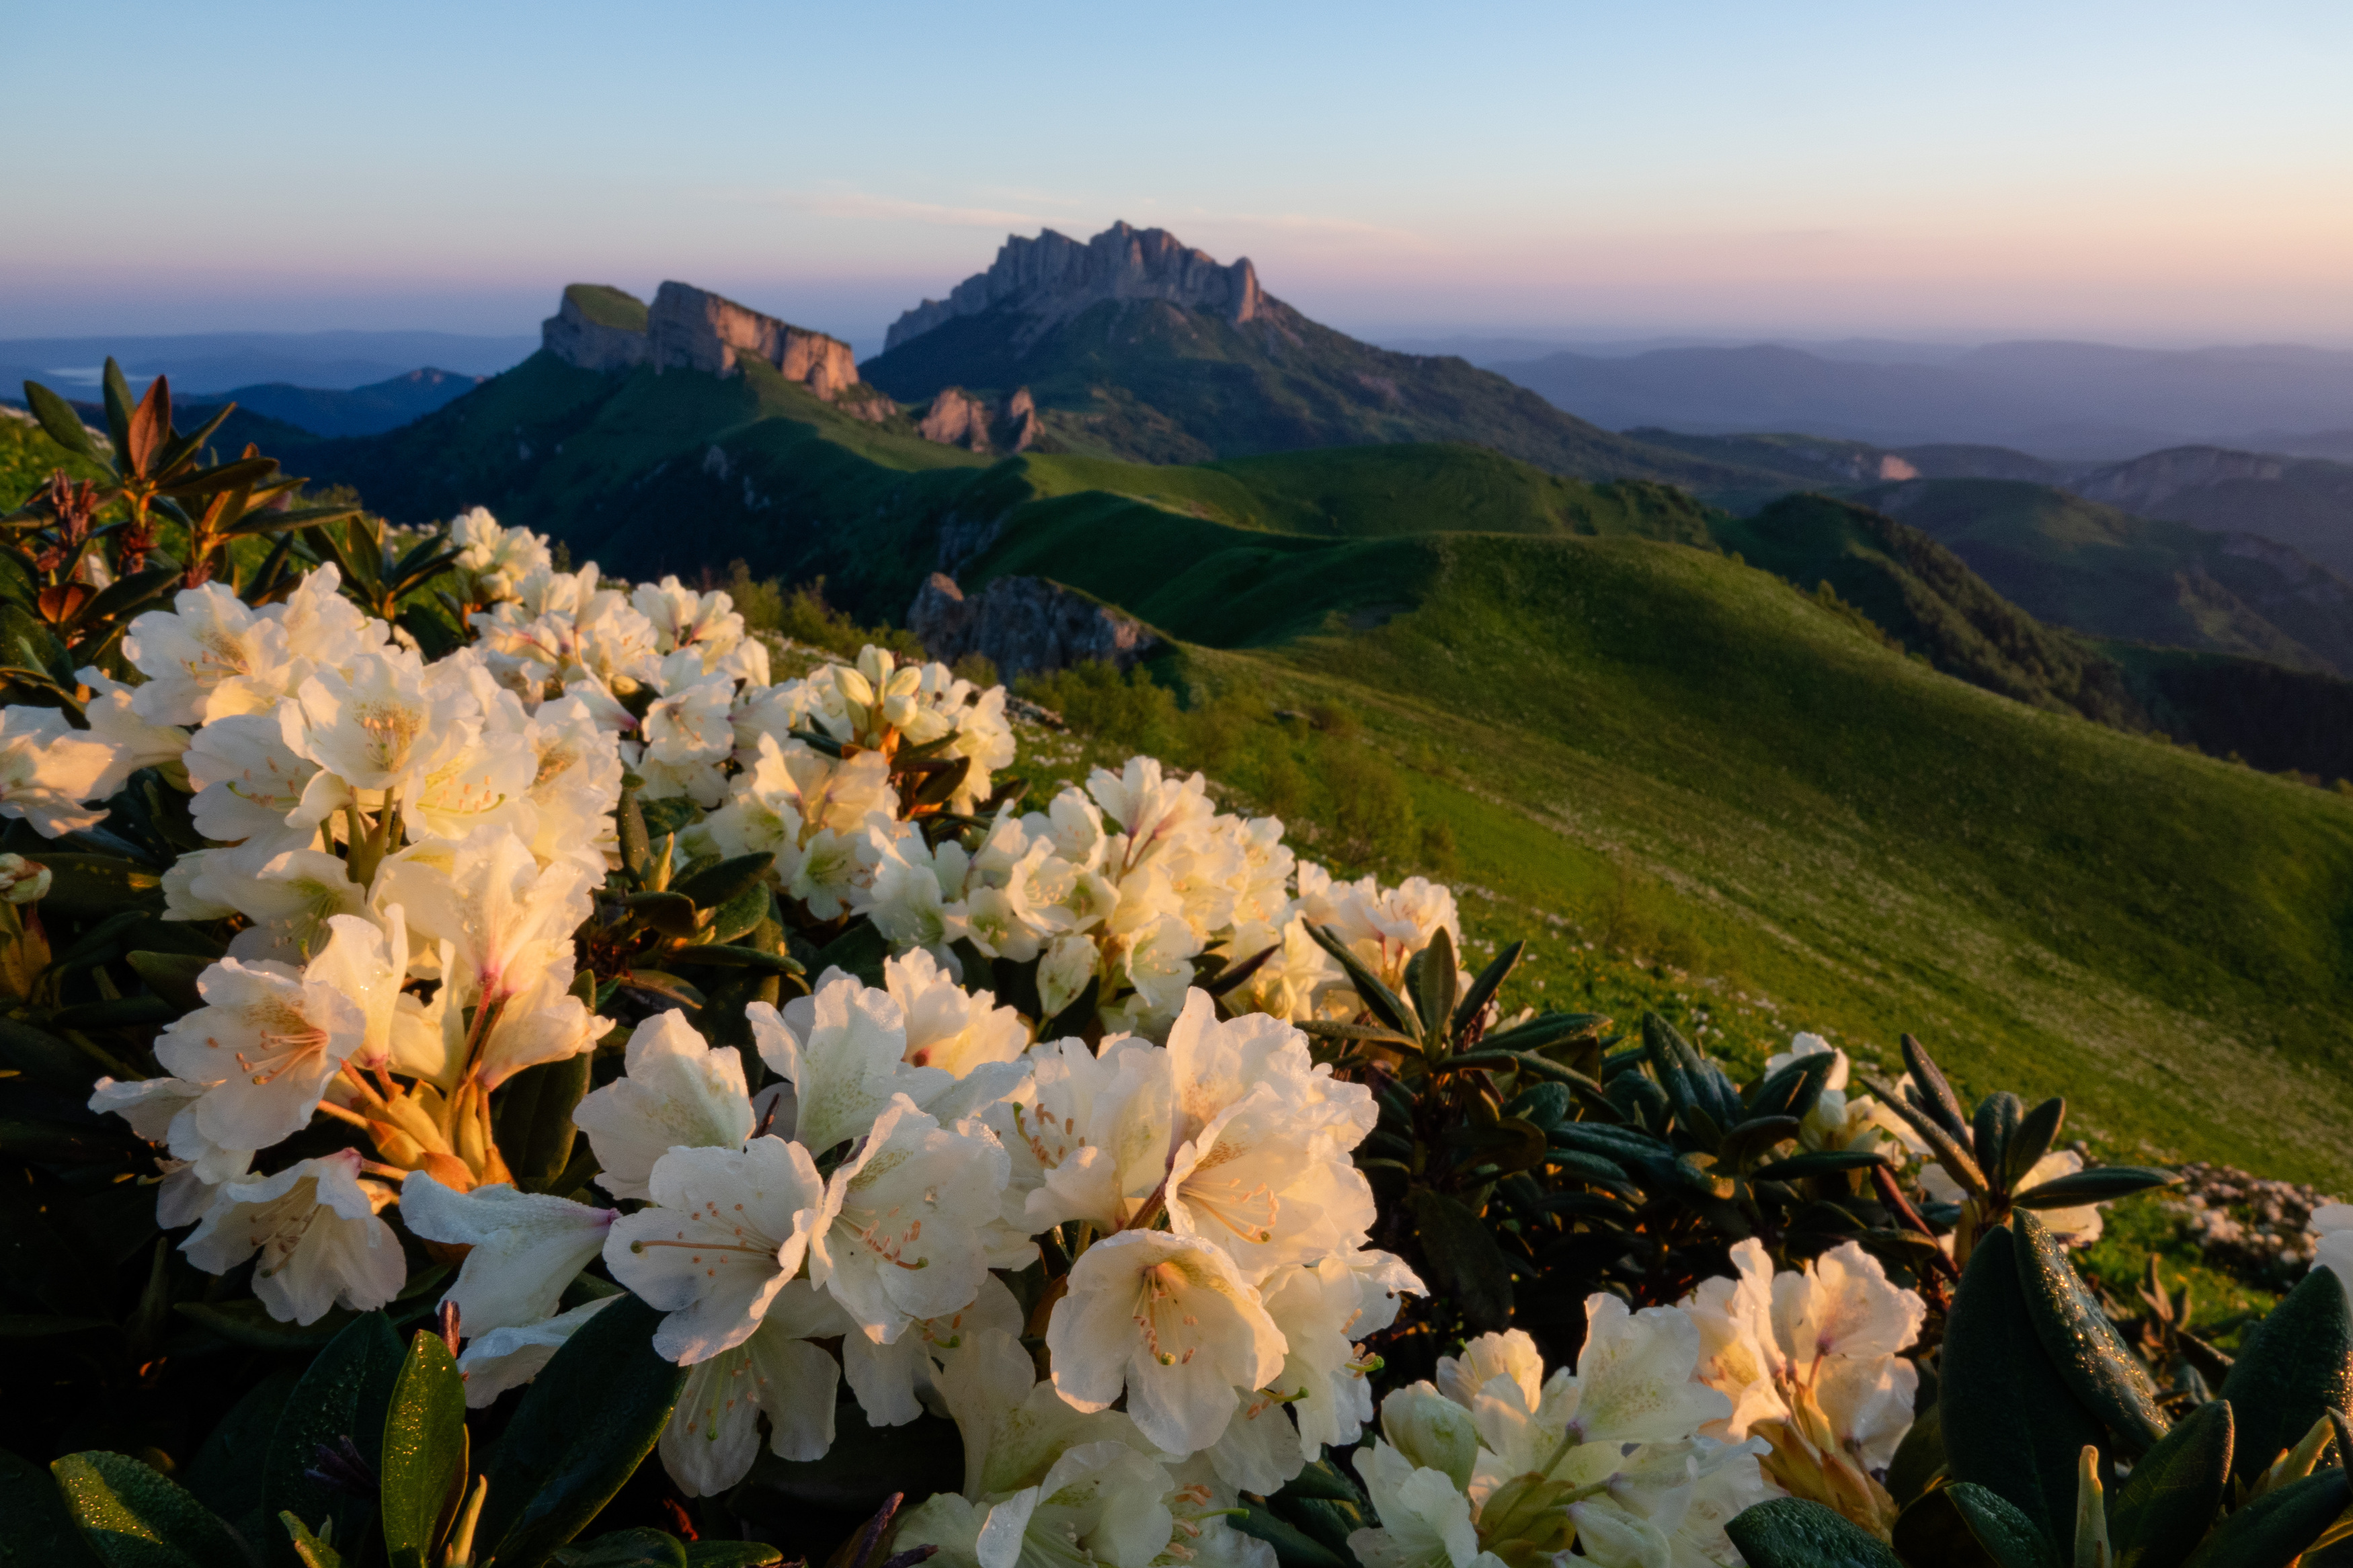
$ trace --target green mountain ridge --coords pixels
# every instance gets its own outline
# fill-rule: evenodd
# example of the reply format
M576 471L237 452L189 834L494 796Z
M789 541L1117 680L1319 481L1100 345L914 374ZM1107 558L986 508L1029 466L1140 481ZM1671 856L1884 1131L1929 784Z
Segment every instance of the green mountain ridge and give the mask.
M2089 668L1916 531L1846 504L1806 497L1746 522L1736 561L1715 542L1736 522L1660 484L1570 480L1472 447L1338 448L1168 468L1035 452L996 462L850 417L757 362L735 376L586 373L541 356L402 431L289 454L317 482L347 481L395 518L426 519L481 501L628 578L744 559L757 575L829 574L828 593L867 618L901 616L925 573L952 562L967 589L1002 574L1043 574L1138 615L1177 640L1155 668L1193 700L1240 689L1292 710L1327 701L1364 715L1367 744L1402 762L1419 816L1453 829L1460 879L1511 918L1588 929L1629 884L1672 910L1691 987L1771 1000L1791 1022L1861 1046L1918 1032L1973 1083L2068 1089L2086 1131L2124 1151L2187 1152L2336 1182L2353 1173L2335 1131L2353 1109L2337 1018L2353 982L2353 803L2080 718ZM1930 665L2020 689L2015 701Z

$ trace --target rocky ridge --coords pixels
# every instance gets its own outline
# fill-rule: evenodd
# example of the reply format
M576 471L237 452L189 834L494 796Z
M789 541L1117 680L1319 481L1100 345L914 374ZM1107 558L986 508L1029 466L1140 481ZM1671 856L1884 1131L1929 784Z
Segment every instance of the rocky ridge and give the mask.
M843 395L861 386L852 351L846 342L751 310L710 291L672 280L662 283L650 308L621 290L606 286L575 284L567 288L558 313L543 323L543 348L582 369L610 373L649 363L656 370L688 369L721 376L735 374L744 357L757 357L827 400L860 417L882 418L893 411L886 399Z
M1187 309L1212 312L1239 324L1260 318L1269 302L1247 258L1226 266L1160 228L1138 230L1123 220L1082 243L1048 228L1035 239L1010 235L989 268L958 284L945 300L925 300L894 321L886 337L886 353L951 321L1003 307L1029 318L1016 332L1017 346L1026 346L1054 326L1104 300L1165 300Z
M994 661L1001 678L1050 672L1089 661L1102 661L1124 670L1160 646L1160 638L1139 621L1093 599L1040 577L1000 576L968 596L947 574L935 572L925 581L908 611L907 625L933 658L950 663L975 652Z

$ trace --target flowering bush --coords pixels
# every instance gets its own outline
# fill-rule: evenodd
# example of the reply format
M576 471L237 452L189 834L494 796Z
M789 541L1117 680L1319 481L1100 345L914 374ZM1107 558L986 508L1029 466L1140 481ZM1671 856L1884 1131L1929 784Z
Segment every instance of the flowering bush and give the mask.
M1851 1097L1846 1057L1807 1036L1745 1089L1655 1016L1630 1044L1588 1015L1502 1013L1516 948L1470 976L1451 893L1423 879L1342 881L1148 757L1032 801L1001 691L874 647L781 681L725 594L557 570L545 541L476 512L420 535L338 515L239 511L227 531L141 490L143 457L105 494L55 484L11 526L78 542L9 606L22 651L1 721L0 1045L26 1080L10 1145L26 1184L0 1214L47 1312L17 1336L114 1335L58 1388L142 1400L186 1363L250 1354L269 1380L213 1393L218 1423L179 1483L165 1437L88 1446L0 1499L9 1538L166 1542L184 1561L765 1563L771 1548L628 1530L569 1547L653 1455L669 1522L803 1543L880 1507L839 1563L1282 1566L1791 1561L1742 1521L1805 1504L1878 1546L1993 1465L1959 1380L2010 1377L2021 1312L2094 1333L2052 1232L2094 1231L2097 1202L2163 1179L2051 1152L2064 1109L1991 1095L1970 1116L1908 1038L1905 1080ZM2051 1342L2068 1395L2146 1448L2173 1414L2143 1384ZM122 573L134 552L153 590L84 639L58 584ZM64 1238L90 1235L137 1282L119 1314ZM1945 1416L1915 1424L1923 1342L1942 1337ZM154 393L116 448L180 449ZM153 526L97 521L136 501Z

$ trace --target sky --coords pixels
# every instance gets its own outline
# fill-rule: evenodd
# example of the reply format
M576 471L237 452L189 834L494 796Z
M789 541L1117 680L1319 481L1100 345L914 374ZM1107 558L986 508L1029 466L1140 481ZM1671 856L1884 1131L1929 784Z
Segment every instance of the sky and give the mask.
M2161 345L2268 342L2353 344L2353 6L2325 5L1680 3L1058 5L1017 6L397 0L377 5L0 0L0 90L13 129L0 193L0 336L352 328L532 332L569 280L607 281L644 296L676 277L871 348L897 312L985 267L1008 234L1156 224L1219 258L1251 257L1266 289L1321 321L1378 339L1472 332L1591 340L1670 335L1978 341L2032 335Z

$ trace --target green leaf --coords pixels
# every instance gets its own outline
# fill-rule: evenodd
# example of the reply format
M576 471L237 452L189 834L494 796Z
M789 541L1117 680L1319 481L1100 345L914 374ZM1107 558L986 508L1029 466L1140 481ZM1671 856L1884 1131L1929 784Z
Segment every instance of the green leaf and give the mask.
M578 1130L571 1116L588 1090L593 1059L589 1052L529 1068L508 1081L501 1091L494 1121L494 1138L510 1170L520 1182L549 1179L561 1173L570 1159Z
M148 986L182 1013L193 1011L204 1005L196 984L197 979L215 961L196 955L135 951L125 954L125 961Z
M1506 1068L1525 1073L1543 1080L1571 1086L1582 1085L1597 1089L1592 1079L1570 1068L1528 1052L1498 1049L1483 1044L1478 1050L1448 1058L1440 1065L1448 1069L1482 1068Z
M1541 1051L1567 1040L1592 1037L1609 1026L1611 1019L1606 1015L1554 1012L1540 1014L1522 1024L1482 1037L1478 1047L1482 1051Z
M263 457L235 459L214 467L187 473L161 487L160 493L179 500L192 500L228 490L261 486L279 471L278 460ZM290 512L262 511L253 516L267 517L289 524L305 520ZM243 523L254 521L250 516L228 531L243 531Z
M387 1405L382 1434L381 1519L386 1551L428 1552L438 1544L444 1518L454 1516L459 1489L466 1482L467 1437L463 1381L445 1341L435 1331L416 1331Z
M85 1543L107 1568L249 1568L248 1557L229 1530L185 1489L137 1459L112 1453L94 1451L66 1456L50 1467Z
M779 1549L758 1542L735 1542L718 1540L689 1542L685 1547L687 1568L777 1568L785 1561Z
M2008 1137L1999 1174L2005 1191L2014 1191L2027 1174L2048 1152L2065 1119L2065 1100L2055 1097L2042 1102L2022 1115Z
M2217 1399L2195 1408L2137 1462L2111 1510L2111 1538L2117 1568L2179 1568L2216 1518L2229 1482L2233 1446L2233 1412L2229 1403Z
M1493 1164L1499 1173L1525 1170L1545 1159L1548 1146L1544 1131L1528 1122L1515 1118L1503 1118L1492 1122L1461 1124L1446 1131L1443 1142L1454 1152L1459 1169Z
M1932 1405L1915 1415L1887 1468L1885 1488L1900 1508L1926 1492L1946 1466L1939 1405Z
M818 952L820 974L825 967L839 967L870 986L882 985L882 963L891 955L888 942L870 921L860 920Z
M1263 1542L1273 1549L1278 1568L1357 1568L1353 1557L1329 1549L1273 1511L1265 1503L1244 1500L1244 1511L1229 1520L1235 1531Z
M1940 1368L1941 1420L1949 1471L1954 1479L1986 1486L2017 1508L2049 1539L2073 1539L2077 1463L2081 1449L2102 1440L2101 1426L2079 1403L2042 1347L2021 1283L2017 1242L2008 1229L1995 1229L1979 1237L1949 1312Z
M75 920L100 921L136 903L161 902L161 878L159 873L121 858L87 853L44 853L38 858L53 873L52 888L43 901L44 913L61 914Z
M333 1547L315 1535L291 1512L281 1512L279 1518L291 1542L296 1558L303 1568L343 1568L343 1559Z
M2062 1246L2032 1214L2020 1210L2011 1225L2020 1242L2018 1260L2021 1287L2044 1351L2081 1403L2110 1429L2127 1454L2137 1458L2164 1436L2170 1425L2158 1403L2158 1391L2146 1367L2117 1333L2071 1265Z
M2012 1195L2013 1206L2040 1210L2063 1209L2109 1201L2154 1188L2177 1184L2181 1178L2170 1172L2125 1166L2100 1166L2061 1176Z
M1786 1117L1802 1120L1814 1107L1839 1059L1830 1052L1821 1052L1794 1059L1759 1083L1747 1098L1747 1111L1751 1118Z
M2333 1271L2324 1268L2310 1271L2246 1337L2219 1395L2232 1405L2235 1425L2233 1473L2248 1485L2329 1409L2353 1407L2353 1312L2348 1312L2346 1293Z
M1793 1498L1778 1498L1746 1510L1726 1523L1726 1533L1751 1568L1903 1568L1894 1552L1876 1538L1822 1504Z
M1423 1037L1411 1008L1363 964L1354 952L1327 928L1309 922L1307 929L1312 938L1340 964L1362 1006L1381 1024L1414 1038Z
M259 1381L240 1398L207 1437L186 1470L185 1484L210 1510L234 1523L263 1512L262 1479L271 1433L298 1383L300 1373L289 1367Z
M130 424L134 403L122 373L111 355L106 359L102 378L102 400L118 470L126 474L131 471L130 452Z
M316 1464L320 1448L349 1437L370 1468L380 1466L384 1415L404 1361L403 1345L384 1312L371 1312L351 1322L315 1356L290 1397L270 1436L262 1468L262 1507L271 1518L288 1511L307 1521L332 1521L332 1539L349 1548L374 1531L375 1500L333 1489L304 1474ZM270 1557L280 1564L296 1563L290 1541L281 1538L269 1543Z
M698 819L701 814L694 802L683 795L654 800L641 798L640 805L649 834L656 839L679 832Z
M1788 1182L1888 1164L1886 1157L1872 1152L1850 1150L1808 1151L1760 1166L1751 1173L1752 1179Z
M616 1300L578 1329L530 1385L500 1440L488 1468L488 1500L475 1536L476 1557L495 1557L502 1568L532 1568L590 1521L654 1448L684 1382L687 1372L654 1352L650 1338L661 1314L633 1297Z
M78 625L100 624L128 613L169 590L182 576L180 569L167 566L150 568L118 580L103 589L85 606L77 620Z
M275 1352L315 1350L329 1343L366 1315L334 1308L312 1324L305 1325L273 1319L259 1300L248 1298L213 1302L180 1302L174 1304L174 1312L240 1348ZM406 1307L397 1302L389 1311L396 1329L408 1320L430 1310L431 1302L410 1302Z
M746 890L759 887L775 864L773 856L764 852L722 860L673 884L670 891L688 897L699 910L717 910Z
M1451 1033L1458 1037L1478 1018L1525 953L1525 942L1515 942L1500 952L1478 975L1456 1008L1451 1023Z
M633 787L625 787L617 812L617 827L623 865L632 874L642 879L648 874L651 860L650 836L638 790Z
M97 452L79 416L65 400L45 386L27 381L23 384L27 405L49 437L74 455L95 459Z
M0 1449L0 1568L90 1568L93 1561L51 1472L6 1449Z
M2024 1109L2022 1101L2014 1094L1999 1090L1981 1099L1972 1118L1971 1148L1982 1171L1995 1174L2004 1169L2010 1136L2016 1130Z
M638 1528L602 1535L588 1543L555 1548L553 1560L564 1568L690 1568L686 1545L676 1537L659 1530Z
M754 880L717 908L710 924L700 932L702 942L720 944L729 943L750 933L770 918L775 909L768 886L762 880Z
M661 955L665 963L692 966L698 965L757 970L775 974L799 975L806 973L804 966L786 953L772 953L740 945L699 943L665 951Z
M2330 1525L2353 1500L2345 1468L2333 1466L2266 1494L2236 1511L2212 1531L2187 1561L2186 1568L2288 1568ZM2333 1278L2329 1271L2322 1268L2316 1275Z
M1937 1066L1918 1040L1906 1033L1901 1037L1901 1051L1905 1064L1913 1082L1915 1100L1920 1109L1956 1142L1970 1137L1970 1129L1958 1100ZM1905 1103L1899 1100L1890 1103Z
M1514 1303L1509 1265L1482 1219L1452 1198L1426 1188L1417 1188L1409 1195L1408 1207L1435 1287L1451 1300L1474 1331L1500 1331L1508 1325Z
M1969 1568L1989 1562L1996 1568L2061 1568L2060 1552L2022 1513L1998 1494L1979 1486L1964 1482L1934 1490L1918 1499L1900 1514L1894 1530L1894 1547L1910 1568Z
M675 891L641 891L628 896L622 902L634 915L665 936L679 938L692 938L698 934L695 906L691 899Z
M1458 994L1459 978L1451 934L1442 926L1435 929L1428 944L1409 961L1407 978L1424 1038L1440 1047L1450 1034Z

